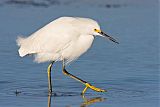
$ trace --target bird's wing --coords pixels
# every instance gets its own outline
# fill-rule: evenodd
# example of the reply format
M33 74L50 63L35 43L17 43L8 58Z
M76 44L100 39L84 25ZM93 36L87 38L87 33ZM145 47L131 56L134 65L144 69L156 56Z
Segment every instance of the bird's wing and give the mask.
M53 53L61 51L63 49L69 45L70 41L71 41L77 38L80 34L79 34L77 29L73 26L71 22L75 20L75 18L69 18L65 17L60 19L58 19L50 23L39 30L27 38L21 39L20 38L18 43L20 47L19 52L20 53L24 52L23 53L22 57L23 56L27 55L25 54L42 53Z

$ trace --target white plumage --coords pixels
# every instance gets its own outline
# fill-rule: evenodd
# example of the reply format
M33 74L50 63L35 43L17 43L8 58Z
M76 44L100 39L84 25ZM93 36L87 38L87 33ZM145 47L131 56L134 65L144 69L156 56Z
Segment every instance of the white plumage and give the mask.
M110 36L109 36L100 30L100 27L97 22L93 20L88 18L68 17L62 17L53 21L34 33L30 36L26 38L18 37L17 42L18 46L20 47L19 50L19 55L22 57L29 54L34 54L35 56L35 61L40 63L41 62L52 61L49 65L47 70L48 74L48 91L50 96L52 93L51 72L51 70L53 62L57 61L61 61L63 62L62 66L63 64L62 70L64 74L69 76L74 79L82 83L86 86L82 92L83 95L89 87L90 88L95 91L100 92L105 92L105 90L98 88L79 78L69 73L65 68L65 64L66 64L74 60L80 56L88 50L91 46L94 39L94 36L98 35L101 36L106 37L110 40L116 43L118 43L115 39Z
M94 39L94 36L92 35L99 35L96 31L95 33L95 29L100 29L100 28L97 22L93 20L88 18L70 17L61 17L51 22L34 33L28 37L26 38L18 37L17 42L18 46L20 47L19 50L19 55L22 57L29 54L34 54L35 56L35 61L41 63L39 62L54 61L60 61L64 59L68 61L67 62L73 61L74 60L87 51L91 46Z

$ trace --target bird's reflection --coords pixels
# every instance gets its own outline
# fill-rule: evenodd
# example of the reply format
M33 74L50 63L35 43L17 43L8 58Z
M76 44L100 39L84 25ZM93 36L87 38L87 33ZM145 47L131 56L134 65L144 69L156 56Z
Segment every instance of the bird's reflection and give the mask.
M86 107L97 102L102 102L106 100L106 98L98 97L87 98L83 95L82 94L83 101L84 99L83 103L80 104L80 107ZM51 107L51 99L52 95L48 95L48 107ZM69 107L71 107L70 105ZM67 105L67 107L68 107L68 106Z
M82 97L84 101L81 105L80 107L86 107L97 102L102 102L106 100L106 98L99 97L87 98L83 95L82 96Z

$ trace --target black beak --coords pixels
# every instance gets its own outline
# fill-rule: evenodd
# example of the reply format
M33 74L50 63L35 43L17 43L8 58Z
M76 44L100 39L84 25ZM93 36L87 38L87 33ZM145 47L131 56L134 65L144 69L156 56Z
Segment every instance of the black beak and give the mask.
M101 31L102 32L98 32L105 37L106 37L113 42L117 43L118 44L120 43L115 39L112 37Z

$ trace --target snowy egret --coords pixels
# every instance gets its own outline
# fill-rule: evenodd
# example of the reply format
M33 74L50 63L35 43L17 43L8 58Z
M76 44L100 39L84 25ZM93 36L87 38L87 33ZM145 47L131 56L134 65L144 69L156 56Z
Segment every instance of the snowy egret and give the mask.
M51 22L34 33L30 36L26 38L20 37L18 37L17 42L18 46L20 47L18 51L19 51L19 54L21 57L32 54L35 55L35 61L39 63L48 61L51 62L49 65L47 70L48 74L48 89L49 93L52 93L51 73L51 69L54 62L58 61L62 61L62 70L64 74L80 82L86 86L82 92L82 94L84 94L88 88L98 92L105 92L105 90L98 88L83 80L69 73L65 68L66 65L72 61L76 59L88 50L91 46L95 36L100 36L105 37L114 42L118 44L118 42L113 38L105 33L101 31L100 27L97 22L92 19L88 18L72 17L61 17Z

